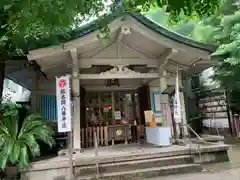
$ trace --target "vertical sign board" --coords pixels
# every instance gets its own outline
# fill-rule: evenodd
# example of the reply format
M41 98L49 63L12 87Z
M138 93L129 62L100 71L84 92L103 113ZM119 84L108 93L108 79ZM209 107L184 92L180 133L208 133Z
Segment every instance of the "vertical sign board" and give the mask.
M153 113L156 114L161 114L161 108L160 95L160 91L152 91L152 101Z
M181 123L182 119L181 118L181 109L180 96L179 89L178 72L177 70L176 79L175 89L174 104L174 118L176 123Z
M159 91L151 91L152 95L151 96L151 101L153 113L155 116L155 122L159 123L163 123L163 119L164 121L161 107L161 100L160 102L161 97L159 96L161 96L161 92Z
M70 91L70 84L69 86L70 81L70 77L68 75L66 76L56 77L56 91L57 109L58 127L58 132L70 132L71 130L71 110Z

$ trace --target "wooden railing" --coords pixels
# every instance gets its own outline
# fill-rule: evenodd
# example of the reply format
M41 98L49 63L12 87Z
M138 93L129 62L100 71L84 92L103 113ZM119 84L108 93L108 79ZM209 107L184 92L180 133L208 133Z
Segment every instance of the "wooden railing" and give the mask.
M96 130L96 137L98 146L107 146L112 143L110 143L111 139L109 139L109 137L108 126L97 126L99 127L95 127L81 128L81 147L86 148L90 147L94 147L94 133ZM132 131L131 136L131 140L134 142L140 142L140 138L144 136L144 129L143 125L138 125L136 126L131 126L132 129L130 130Z
M89 147L93 147L94 145L94 131L96 131L96 136L98 144L98 145L102 146L106 145L107 147L108 143L108 127L106 126L101 126L97 127L93 127L83 128L81 130L81 146L86 148Z

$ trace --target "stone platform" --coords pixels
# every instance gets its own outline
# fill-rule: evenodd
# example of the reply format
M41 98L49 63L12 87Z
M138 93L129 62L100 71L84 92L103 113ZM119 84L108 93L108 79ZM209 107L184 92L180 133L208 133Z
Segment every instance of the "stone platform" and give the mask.
M180 173L193 172L197 172L201 171L200 160L197 150L197 144L191 144L191 155L190 152L190 145L181 146L173 145L169 147L155 147L151 145L130 144L128 145L119 145L104 147L99 147L99 156L96 158L94 149L85 149L83 153L75 154L73 155L74 171L76 179L96 179L96 159L98 160L99 164L100 179L110 179L113 177L123 179L127 179L131 178L136 179L140 178L141 179L155 176ZM22 180L40 180L44 179L51 180L60 180L67 179L69 163L68 156L58 156L56 157L31 163L31 165L27 171L22 172ZM230 147L228 145L220 144L215 144L213 145L201 145L201 158L203 163L209 163L227 161L228 159L227 151Z

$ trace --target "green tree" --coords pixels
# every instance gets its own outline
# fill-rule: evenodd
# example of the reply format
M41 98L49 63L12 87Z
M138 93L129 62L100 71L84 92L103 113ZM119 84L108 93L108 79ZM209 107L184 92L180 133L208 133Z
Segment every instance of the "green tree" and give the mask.
M169 19L170 14L167 12L165 7L161 8L152 8L148 11L144 13L145 16L150 19L157 24L175 32L184 36L189 36L189 34L191 34L195 25L199 20L196 16L191 17L187 17L184 13L180 13L179 16L179 18L177 22L170 22Z
M2 86L4 77L5 61L9 59L13 55L22 51L23 44L34 39L39 39L60 33L67 32L73 28L78 26L84 19L92 17L98 17L104 14L109 13L117 9L123 12L128 11L145 11L151 7L165 7L171 20L178 21L182 13L189 17L193 15L201 17L214 13L218 8L221 0L186 0L178 1L172 0L168 1L164 0L114 0L110 3L102 0L88 0L84 1L78 0L23 0L19 1L13 0L1 0L0 5L0 84L0 97L2 94ZM103 18L105 23L108 24L107 20ZM106 9L110 9L107 12Z
M99 16L104 9L104 2L101 0L90 0L86 1L70 0L23 0L19 1L13 0L1 0L0 5L0 73L0 97L2 96L3 80L4 79L5 61L8 60L12 56L20 54L23 55L23 49L24 45L27 42L32 40L51 36L52 34L56 34L69 31L75 25L82 21L87 16L91 17L94 16Z
M240 10L236 10L230 14L224 15L221 20L219 25L215 28L214 37L215 41L219 46L218 50L212 55L218 56L221 58L220 62L216 65L215 70L215 78L220 81L222 86L230 91L234 89L234 90L238 89L240 92L240 76L239 78L240 72L240 51L239 53L240 45L240 35L239 37L240 29Z
M194 40L217 45L218 47L217 51L213 55L217 56L219 60L218 64L214 66L214 74L213 79L219 81L222 88L226 89L231 106L233 111L239 111L240 98L240 55L239 51L240 45L240 40L239 36L240 30L240 13L238 1L234 0L225 0L220 7L220 13L216 13L207 18L203 19L195 25L192 32L190 37Z

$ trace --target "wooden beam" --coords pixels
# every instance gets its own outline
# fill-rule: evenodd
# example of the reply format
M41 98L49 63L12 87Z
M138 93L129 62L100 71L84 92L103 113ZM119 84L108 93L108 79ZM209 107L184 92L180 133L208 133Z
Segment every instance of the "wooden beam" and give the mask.
M189 66L187 65L181 64L177 62L172 60L168 60L168 63L177 67L178 66L181 70L185 70L189 68Z
M70 51L70 55L72 60L72 69L73 77L76 77L77 78L79 74L79 64L77 50L75 47L75 49L71 49Z
M88 68L92 66L93 65L108 65L113 66L122 65L126 66L133 65L145 65L148 67L158 67L158 59L154 59L140 58L124 58L119 60L118 58L85 58L83 59L79 59L79 64L80 68ZM72 64L68 64L67 67L72 67Z
M162 76L164 71L164 67L168 64L169 59L171 58L173 54L178 52L178 51L171 48L166 48L163 53L159 56L159 62L160 60L159 64L159 68L158 66L159 71L159 75Z
M79 79L140 79L138 78L142 79L157 78L159 77L159 74L157 73L145 73L131 74L125 73L127 74L101 74L103 75L99 74L81 74L79 75Z
M78 79L85 80L98 80L115 79L152 79L160 77L158 73L146 73L130 74L126 73L124 74L80 74L78 75ZM50 76L48 76L48 79L53 79L56 77Z
M68 51L61 46L57 46L55 47L51 47L38 49L30 51L29 52L27 55L28 60L31 61L36 60L47 57L52 56L59 54L59 56L62 52L63 53Z
M167 60L171 58L174 54L178 52L177 50L170 48L166 48L163 53L162 52L158 58L160 61L159 63L161 64L165 62Z
M132 90L136 89L141 86L140 84L135 86L129 85L123 85L119 87L117 86L107 87L103 85L101 86L91 86L85 85L87 86L83 85L83 86L86 90L91 91L97 91L95 90L100 91L112 91L127 90Z
M45 67L46 66L41 67L41 69L43 72L54 69L59 68L61 68L65 65L66 67L66 64L62 63L61 61L61 63L52 65L53 66L49 66Z
M102 58L85 58L83 59L79 59L78 62L80 68L89 68L93 66L94 65L100 65L98 66L105 65L115 66L122 65L126 66L135 65L145 65L150 68L153 68L158 67L158 59L137 58L128 58L120 59L120 60L116 58L106 58L108 59ZM73 64L71 63L63 64L66 62L61 62L61 63L50 66L42 66L41 70L44 71L48 71L55 68L61 68L65 67L68 68L72 68Z

